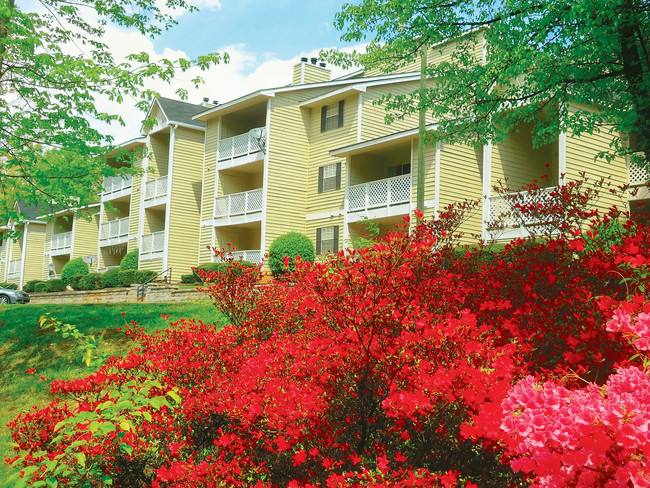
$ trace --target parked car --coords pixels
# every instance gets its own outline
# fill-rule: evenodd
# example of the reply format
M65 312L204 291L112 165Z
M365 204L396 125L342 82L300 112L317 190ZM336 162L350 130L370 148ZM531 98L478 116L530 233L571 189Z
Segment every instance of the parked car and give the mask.
M30 298L28 294L22 291L8 289L0 287L0 304L15 303L30 303Z

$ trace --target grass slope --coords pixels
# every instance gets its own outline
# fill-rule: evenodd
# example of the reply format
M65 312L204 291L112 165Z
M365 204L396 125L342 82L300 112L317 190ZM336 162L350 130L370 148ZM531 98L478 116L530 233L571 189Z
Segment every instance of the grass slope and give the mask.
M183 318L195 318L207 323L215 322L222 317L208 300L194 302L166 304L101 304L17 305L0 307L0 467L0 486L5 486L4 482L10 469L2 460L15 454L8 444L11 440L6 424L21 412L29 409L33 405L44 406L54 398L49 393L49 382L55 379L70 379L82 377L92 372L93 368L86 367L82 360L83 352L73 338L65 338L52 330L39 330L38 319L45 314L63 322L76 325L79 331L87 335L97 335L101 337L100 347L110 355L118 355L126 353L133 343L117 328L135 320L149 333L168 328L170 323ZM31 368L36 368L33 375L26 371ZM166 321L160 314L169 315ZM44 382L39 376L46 377Z

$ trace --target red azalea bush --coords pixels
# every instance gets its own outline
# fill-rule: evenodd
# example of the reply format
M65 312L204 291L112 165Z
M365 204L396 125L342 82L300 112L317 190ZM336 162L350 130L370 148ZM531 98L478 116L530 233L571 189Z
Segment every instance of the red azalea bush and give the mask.
M463 213L452 209L439 222L418 221L409 234L400 228L366 249L340 253L324 263L298 263L293 279L257 287L258 269L238 269L236 261L226 273L204 274L205 289L232 321L225 326L182 320L163 333L147 337L134 324L127 332L138 344L125 358L113 358L87 379L52 383L52 392L60 398L44 410L23 415L10 424L17 447L15 485L47 486L192 487L359 487L648 486L650 383L639 350L645 349L649 338L648 305L642 293L650 283L650 240L647 226L628 224L616 245L585 248L586 237L576 230L542 240L518 240L497 255L487 246L470 247L462 258L454 257L457 244L453 231Z

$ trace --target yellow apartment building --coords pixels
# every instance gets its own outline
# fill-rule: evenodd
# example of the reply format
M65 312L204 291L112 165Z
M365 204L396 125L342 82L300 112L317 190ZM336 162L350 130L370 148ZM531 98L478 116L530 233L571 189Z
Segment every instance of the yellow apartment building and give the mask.
M153 270L165 276L173 271L177 277L197 264L199 216L203 167L204 123L193 120L192 116L204 110L206 105L197 105L161 97L153 102L148 115L149 119L154 121L152 127L144 126L140 137L126 142L107 158L108 164L118 169L123 162L119 159L130 153L136 166L142 171L141 175L124 177L118 176L105 178L99 214L99 238L97 243L98 271L103 271L118 266L125 253L139 249L139 268Z
M261 90L194 115L194 119L205 123L205 154L198 263L213 260L208 247L227 248L229 244L237 248L235 256L255 262L263 258L274 238L289 231L305 232L314 242L318 254L349 246L365 232L365 220L375 221L383 233L415 209L418 134L416 117L406 117L386 126L384 108L376 103L385 94L406 94L418 89L420 76L417 62L393 74L359 72L333 81L325 64L304 58L294 68L292 85ZM647 181L648 175L628 170L626 161L621 157L608 164L596 158L597 153L609 150L610 134L601 133L575 138L562 134L552 144L533 149L531 127L523 125L501 144L476 147L441 144L425 148L425 217L435 216L446 205L467 199L481 201L481 211L465 222L463 231L487 239L509 239L529 234L528 228L513 220L497 233L486 225L508 209L508 201L494 192L493 187L507 178L507 186L529 199L520 189L535 180L548 192L554 187L579 178L583 171L593 180L603 175L609 177L613 186ZM449 55L452 45L431 49L428 59L438 61ZM604 210L620 202L607 193L597 203ZM476 45L477 60L482 56L484 47L479 39ZM429 128L435 128L435 120L428 119ZM633 198L648 198L647 191Z

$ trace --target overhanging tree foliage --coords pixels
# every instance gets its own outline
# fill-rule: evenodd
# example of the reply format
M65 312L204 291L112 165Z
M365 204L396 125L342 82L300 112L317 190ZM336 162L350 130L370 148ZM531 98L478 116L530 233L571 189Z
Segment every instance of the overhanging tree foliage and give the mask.
M114 170L105 165L103 155L110 149L111 137L101 132L92 121L124 124L120 115L102 110L97 103L103 100L122 102L127 98L136 100L141 108L147 107L155 94L144 86L148 79L170 81L176 72L197 65L203 70L223 59L219 54L213 53L194 60L183 59L154 61L145 53L133 53L123 61L116 59L103 39L107 26L111 25L154 37L175 23L168 11L179 9L196 10L183 0L167 0L162 4L153 0L39 0L37 12L23 11L14 0L0 0L0 211L6 218L16 197L31 203L45 202L56 207L81 206L94 200L101 189L102 176L115 174ZM127 173L133 171L132 165L124 164L120 171ZM202 81L198 76L193 81L195 85Z
M634 158L640 164L650 160L650 4L647 0L615 0L606 2L550 0L522 0L487 2L467 0L364 0L355 4L345 4L335 20L336 27L344 32L341 38L350 42L371 38L367 53L349 55L334 53L331 57L342 63L357 62L369 69L376 68L391 71L416 60L421 48L448 40L457 42L457 50L448 61L428 64L428 77L438 80L421 99L417 91L407 96L387 96L384 101L388 109L398 114L414 114L423 103L433 116L440 119L439 131L431 135L436 139L477 143L499 142L523 122L533 122L533 144L540 145L556 138L562 130L577 135L598 130L610 131L615 137L610 155L638 152ZM482 60L482 35L486 39L485 56Z

